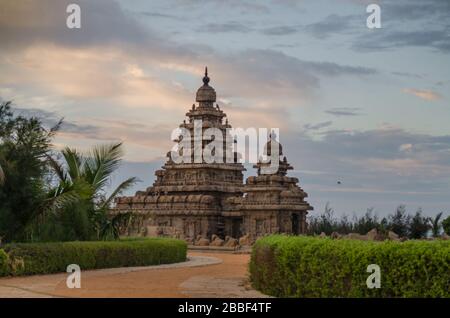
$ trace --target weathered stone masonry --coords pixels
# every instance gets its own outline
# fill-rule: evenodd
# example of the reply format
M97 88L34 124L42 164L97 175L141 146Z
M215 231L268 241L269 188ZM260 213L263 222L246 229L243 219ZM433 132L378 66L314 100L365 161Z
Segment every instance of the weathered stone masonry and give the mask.
M257 169L257 175L248 177L244 186L243 181L244 166L238 162L238 155L234 152L234 162L230 163L225 160L226 152L226 144L224 139L224 163L173 163L169 151L167 161L161 169L155 172L156 179L153 185L144 191L138 191L133 197L117 197L113 213L132 212L133 218L130 235L163 236L177 237L192 241L201 237L210 239L213 234L223 238L227 236L237 238L246 235L252 240L264 235L275 233L300 234L306 232L306 214L313 209L304 199L308 196L297 184L299 179L287 176L287 171L292 168L283 155L282 147L271 137L266 146L266 154L270 156L271 143L274 142L279 148L280 161L278 171L272 174L261 174L261 168L269 163L259 162L253 167ZM193 137L194 120L202 120L202 130L213 127L221 130L225 137L227 128L231 128L224 112L216 104L216 93L213 87L209 86L209 78L206 70L203 85L197 91L196 102L186 114L189 119L179 126L191 131ZM203 140L203 148L208 143Z

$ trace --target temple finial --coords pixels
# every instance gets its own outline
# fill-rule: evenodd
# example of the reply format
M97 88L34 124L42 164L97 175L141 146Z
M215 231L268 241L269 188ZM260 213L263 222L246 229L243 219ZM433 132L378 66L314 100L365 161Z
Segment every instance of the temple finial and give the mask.
M208 85L208 84L210 80L208 76L208 69L206 65L205 70L205 75L203 79L203 81L204 85Z
M276 140L277 135L276 134L274 130L271 130L270 134L269 135L269 139L272 140Z

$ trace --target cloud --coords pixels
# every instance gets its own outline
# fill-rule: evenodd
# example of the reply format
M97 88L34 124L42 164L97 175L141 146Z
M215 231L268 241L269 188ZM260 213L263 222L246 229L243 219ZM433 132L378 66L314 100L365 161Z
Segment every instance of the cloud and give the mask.
M358 40L354 42L353 47L354 49L362 51L375 51L406 47L425 47L434 49L444 53L450 52L450 27L445 29L439 30L427 30L405 31L394 31L391 29L382 29L369 35L366 34L358 38Z
M0 39L2 46L23 45L30 45L37 41L56 41L65 45L72 46L91 44L96 45L113 41L136 42L140 39L147 37L143 30L136 21L127 17L123 12L117 2L105 0L90 1L86 0L77 1L81 9L82 29L67 29L66 22L67 15L66 8L72 1L68 0L54 1L50 0L32 1L25 1L3 0L2 5L2 10L0 14Z
M302 60L275 50L248 49L231 55L221 56L207 65L212 64L212 78L215 82L216 75L220 87L227 96L232 93L242 97L257 98L273 100L281 98L298 102L310 98L318 88L320 83L320 77L357 76L369 76L377 73L376 69L364 67L344 65L328 62L319 62Z
M326 17L326 18L321 21L314 23L309 24L304 27L304 30L319 39L324 39L329 37L330 35L335 34L342 33L349 30L351 26L351 23L355 16L342 16L333 14Z
M356 160L372 158L392 160L399 159L412 159L439 165L450 163L450 136L436 136L411 133L399 128L384 128L365 131L343 130L327 131L323 132L323 141L336 155L342 158L350 157ZM404 147L409 144L414 145L407 154L398 151L400 147ZM447 171L450 167L445 167Z
M438 93L430 90L418 89L410 88L406 88L408 89L404 89L403 92L409 94L413 95L421 99L429 101L434 101L442 99L442 96Z
M338 107L336 108L332 108L328 110L325 111L325 113L330 114L336 116L358 116L362 114L358 112L360 109L361 108L342 107Z
M162 13L158 12L146 11L140 11L142 12L138 12L138 14L148 17L157 18L177 19L179 19L179 17L175 15Z
M373 206L385 213L394 209L396 205L403 203L424 207L431 213L448 208L448 189L450 185L450 135L435 136L408 132L402 129L383 128L371 130L332 130L321 132L322 138L318 139L309 136L307 132L300 132L282 135L283 150L295 170L290 174L299 177L302 186L309 195L309 199L318 211L328 200L342 212L350 212ZM341 181L342 185L337 185L337 180ZM315 173L306 173L311 170Z
M53 112L37 108L29 108L13 107L14 114L17 116L22 116L28 118L34 117L39 119L46 128L49 129L53 127L57 124L63 119L62 125L60 127L59 133L66 134L71 134L82 135L85 137L92 138L94 139L99 136L100 131L99 127L92 125L81 124L73 121L66 120L55 112Z
M380 4L382 9L382 28L370 33L365 32L356 38L351 47L357 51L380 51L411 47L428 48L444 54L450 52L450 2L446 0L432 0L425 2L418 0L385 0Z
M84 149L90 145L106 142L119 141L125 142L131 153L135 147L146 150L146 155L138 155L132 153L127 156L130 159L136 159L143 160L147 158L158 158L163 157L173 143L170 139L171 133L177 126L168 124L144 124L136 121L95 118L87 118L81 123L77 121L64 119L59 131L56 135L55 145L63 147L68 143L77 145L81 142L80 148ZM63 118L59 113L37 108L31 108L13 107L14 113L28 118L33 117L39 118L45 127L50 128L54 126Z
M66 0L57 1L49 0L34 1L28 0L24 1L4 0L0 14L0 42L5 53L9 51L13 54L18 50L22 50L36 46L50 46L78 50L98 48L106 48L116 51L123 51L132 56L167 62L175 59L181 62L195 61L197 54L194 48L187 46L182 47L141 24L131 15L126 13L116 1L111 0L99 0L93 1L81 0L76 3L80 5L82 24L81 29L70 29L66 27L66 6L74 1Z
M289 35L302 32L307 33L319 39L324 39L328 37L333 34L341 34L345 32L348 33L351 29L351 24L355 17L356 16L350 15L344 16L333 14L326 17L322 20L317 22L304 25L282 25L267 27L259 30L262 34L270 36L282 36Z
M270 13L269 7L263 4L250 0L229 0L225 1L221 0L173 0L173 5L179 7L190 8L194 7L199 8L197 7L205 8L220 12L224 10L231 10L242 14L255 13L265 14Z
M38 4L31 2L29 7L7 0L5 10L6 18L0 21L0 40L16 50L3 56L5 76L0 82L6 86L19 82L45 90L50 94L59 94L66 97L80 99L112 99L130 107L158 106L170 108L190 102L195 88L181 83L173 83L156 75L161 71L182 72L190 76L200 77L204 64L210 66L214 82L221 86L223 97L251 98L253 103L265 100L269 103L282 102L288 105L296 105L313 96L320 87L320 77L353 76L366 76L376 74L376 70L371 68L326 62L302 60L275 50L251 49L238 52L223 53L204 45L185 45L172 42L156 34L151 29L145 28L130 16L126 15L116 1L80 1L83 22L81 30L70 30L60 25L65 23L63 12L68 1L64 0L52 7L52 0L44 0ZM236 22L222 24L209 24L209 30L214 32L245 31L246 27ZM144 72L144 77L128 72L130 64L135 65ZM42 10L47 16L36 18ZM212 3L216 7L222 4Z
M445 18L450 17L450 3L446 0L429 0L425 3L420 0L390 0L388 1L384 0L382 6L383 10L382 11L386 21L396 21L400 22L409 21L427 20L432 22L437 21L445 21Z
M319 130L326 127L331 126L333 122L331 121L325 121L327 122L322 122L315 124L305 124L304 127L307 130Z
M412 78L419 79L423 79L425 76L422 74L413 73L407 72L402 72L394 71L396 72L391 72L391 74L402 77Z
M252 29L241 23L233 21L225 23L211 23L204 25L196 30L198 31L196 32L218 33L227 33L231 32L246 33L250 32Z
M296 33L301 29L297 26L274 26L276 27L272 27L266 28L261 30L261 33L272 36L289 35L290 34Z

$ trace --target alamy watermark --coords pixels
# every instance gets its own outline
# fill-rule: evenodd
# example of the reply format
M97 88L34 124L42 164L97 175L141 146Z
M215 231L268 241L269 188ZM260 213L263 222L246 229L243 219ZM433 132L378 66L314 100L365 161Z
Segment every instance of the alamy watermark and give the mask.
M372 29L377 29L381 28L381 7L377 4L371 4L366 7L366 12L371 14L367 17L366 22L366 24L367 28Z
M193 120L189 128L181 127L177 128L172 131L171 137L173 141L178 142L173 147L170 153L170 158L175 164L206 163L210 164L217 163L262 163L261 170L261 174L272 174L278 171L280 159L279 129L255 128L251 127L246 129L240 128L232 128L220 129L215 127L205 128L202 120Z
M77 289L81 288L81 269L79 265L75 264L71 264L67 266L66 271L67 273L71 273L67 276L66 283L67 288L72 289Z
M66 24L67 28L72 29L80 29L81 27L81 9L79 5L74 3L73 4L69 4L66 9L66 13L70 13L69 14L66 20Z
M381 288L381 273L380 266L376 264L371 264L367 266L367 272L372 274L367 277L366 284L367 288L371 289L376 288Z

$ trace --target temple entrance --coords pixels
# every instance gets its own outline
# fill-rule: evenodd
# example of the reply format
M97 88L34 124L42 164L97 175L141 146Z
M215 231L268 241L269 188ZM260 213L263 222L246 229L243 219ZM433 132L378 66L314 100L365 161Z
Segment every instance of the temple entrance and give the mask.
M292 214L292 232L294 235L298 235L299 233L299 216L296 214Z
M234 218L232 219L231 230L231 237L236 238L240 238L242 235L241 229L242 223L243 222L242 218Z
M196 238L197 233L196 232L196 226L195 222L191 221L185 221L184 226L184 233L186 237L191 238Z

